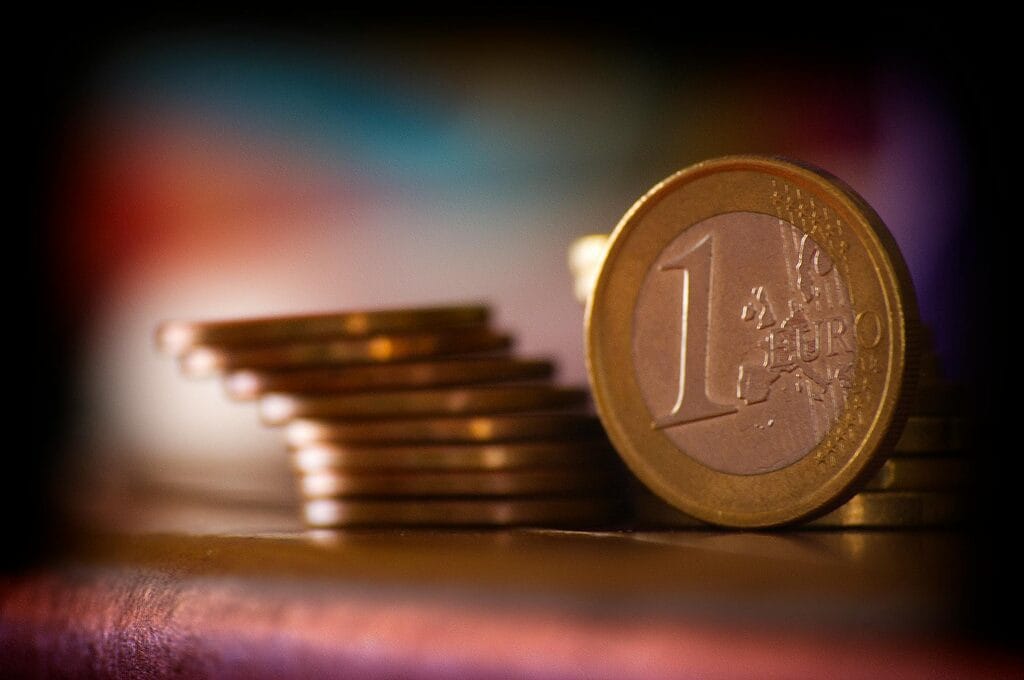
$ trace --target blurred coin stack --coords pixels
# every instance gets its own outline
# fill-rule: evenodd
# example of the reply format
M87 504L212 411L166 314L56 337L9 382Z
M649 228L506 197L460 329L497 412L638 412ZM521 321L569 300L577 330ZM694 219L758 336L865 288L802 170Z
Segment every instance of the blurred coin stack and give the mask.
M586 411L586 391L555 386L551 362L512 356L510 336L492 330L486 307L470 306L373 311L213 322L166 322L157 329L157 346L178 359L182 373L192 378L220 376L231 399L256 401L262 422L283 428L303 504L304 522L318 528L357 526L495 526L518 525L590 526L610 521L617 511L615 488L621 488L622 469L595 416Z
M915 398L900 439L877 473L848 501L836 509L807 523L811 527L834 528L916 528L953 526L961 522L964 515L963 491L969 482L970 462L964 452L963 427L957 387L945 378L930 333L926 331L922 342L924 348ZM674 508L635 479L629 481L633 521L638 527L673 528L697 528L710 526ZM585 303L593 288L609 242L608 235L596 234L579 238L570 247L568 260L577 298Z

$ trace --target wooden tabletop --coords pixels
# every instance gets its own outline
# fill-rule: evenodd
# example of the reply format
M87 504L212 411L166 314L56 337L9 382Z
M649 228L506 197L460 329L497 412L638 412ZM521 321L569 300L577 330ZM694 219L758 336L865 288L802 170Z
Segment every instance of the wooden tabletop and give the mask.
M81 535L62 558L0 583L0 635L3 664L13 672L37 675L102 677L587 678L801 678L1008 677L1024 670L1021 659L962 640L956 631L959 536L940 532L788 532L760 533L512 530L508 531L359 531L311 534L281 526L275 531L139 533Z

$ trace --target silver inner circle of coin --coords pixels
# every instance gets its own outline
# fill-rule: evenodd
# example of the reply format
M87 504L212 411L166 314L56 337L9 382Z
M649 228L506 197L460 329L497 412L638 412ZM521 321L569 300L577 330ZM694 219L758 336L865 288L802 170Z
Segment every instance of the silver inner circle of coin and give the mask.
M634 311L632 359L638 385L650 414L651 427L661 431L683 453L718 472L749 476L779 470L803 458L821 441L843 412L853 380L856 357L854 314L846 284L825 251L809 235L782 219L761 213L735 212L710 217L682 231L659 255L646 273Z

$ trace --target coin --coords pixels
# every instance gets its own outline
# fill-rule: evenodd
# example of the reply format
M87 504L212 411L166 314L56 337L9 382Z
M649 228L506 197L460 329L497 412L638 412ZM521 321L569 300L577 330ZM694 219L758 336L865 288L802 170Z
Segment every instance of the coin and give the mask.
M489 315L487 308L482 305L381 310L288 316L221 321L168 321L159 325L155 333L157 345L164 352L178 356L190 349L201 346L247 346L339 337L362 337L373 334L401 332L486 323Z
M603 471L594 469L564 469L553 469L509 471L459 471L419 472L401 471L348 473L335 471L321 471L302 474L299 478L300 493L307 498L323 498L369 496L516 496L547 494L571 495L588 492L594 494L608 489L613 478Z
M309 526L319 528L333 528L353 526L445 526L596 525L609 521L616 515L616 507L603 499L575 498L571 499L515 500L427 500L405 501L375 500L336 500L324 499L308 501L303 506L304 519Z
M370 443L374 444L426 442L431 443L462 443L540 440L559 440L596 437L604 433L597 417L584 414L568 413L549 413L545 414L509 414L477 416L401 419L374 421L340 421L301 419L290 422L285 429L286 440L291 447L300 447L312 442Z
M309 393L341 392L411 388L546 378L551 376L554 366L548 361L519 359L508 357L464 357L462 358L389 364L352 366L285 371L266 371L246 370L236 371L227 375L224 382L226 390L233 399L243 400L254 399L268 392Z
M259 403L260 416L264 423L278 426L298 417L327 417L341 419L352 419L490 413L553 409L584 404L588 396L585 390L561 388L548 385L510 385L422 390L411 390L317 396L270 394L263 397Z
M910 404L910 413L917 415L929 415L953 417L962 414L964 398L962 387L957 385L946 383L938 383L922 381L919 385L918 390Z
M814 527L849 527L872 528L948 526L957 524L963 516L965 508L957 495L935 492L864 492L853 496L847 503L808 524Z
M440 470L502 470L557 467L586 469L613 464L618 460L608 441L524 442L493 444L467 444L384 446L361 446L330 444L309 444L291 452L292 467L301 472L315 472L325 470L363 470L408 469L423 471Z
M932 458L891 458L885 462L877 474L865 485L864 490L913 490L917 491L961 489L968 485L970 470L968 460L962 457L945 456Z
M574 293L580 303L585 303L595 284L609 241L608 234L591 234L576 239L570 246L568 257L568 265L574 280Z
M418 442L441 443L507 442L514 441L555 440L596 436L604 433L599 420L592 415L571 413L550 413L546 414L502 414L483 416L466 416L385 420L379 421L343 421L300 419L290 422L286 429L286 440L293 447L312 442L377 443L409 443Z
M260 368L279 369L335 365L372 364L450 354L507 349L511 342L509 336L495 333L489 329L474 326L456 330L452 329L396 335L381 334L360 338L340 339L329 341L287 344L260 347L224 348L198 346L187 351L178 359L182 372L190 377L206 377L224 372L245 368Z
M964 445L963 429L965 424L961 418L915 416L911 416L907 420L900 438L895 447L895 452L903 454L947 452L961 450Z
M859 528L863 529L945 527L958 524L964 515L965 508L962 501L958 496L949 493L922 491L889 492L867 491L855 495L840 507L807 523L806 528ZM709 528L708 524L681 512L650 494L634 499L638 524L668 528Z
M916 305L907 270L893 239L872 209L850 189L827 174L788 161L738 155L700 163L666 179L636 203L616 227L586 311L587 368L601 419L625 462L647 486L681 510L716 524L741 527L773 526L811 517L843 502L874 473L881 462L877 452L891 450L900 431L909 388L917 376Z

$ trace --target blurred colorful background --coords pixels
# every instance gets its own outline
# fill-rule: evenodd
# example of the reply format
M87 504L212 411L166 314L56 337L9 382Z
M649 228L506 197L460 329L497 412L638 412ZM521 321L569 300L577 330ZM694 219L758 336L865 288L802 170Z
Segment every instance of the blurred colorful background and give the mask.
M909 13L878 20L863 16L824 31L813 16L795 17L784 27L762 25L757 18L682 27L650 17L582 24L571 16L474 20L455 17L266 22L184 21L154 17L79 32L71 22L54 32L36 84L41 114L28 127L39 134L40 258L39 351L53 358L35 384L40 403L49 403L46 450L36 476L74 479L116 498L134 478L162 487L228 494L240 501L291 503L292 481L276 433L260 428L252 406L229 403L217 382L186 382L152 344L158 321L472 301L492 304L498 325L514 332L520 353L557 358L562 383L584 384L581 310L565 262L568 245L581 234L610 231L636 198L668 174L697 161L731 152L782 155L819 165L848 182L878 210L903 250L939 355L951 379L970 382L979 371L973 352L979 341L974 228L980 218L978 187L986 157L984 107L973 86L973 63L954 45L955 20Z
M693 59L672 60L580 41L551 42L537 36L322 44L212 34L145 39L113 51L93 72L70 145L60 197L59 285L81 328L79 439L94 450L146 457L149 465L168 468L182 459L236 458L283 466L275 435L255 427L249 409L224 403L216 384L186 384L170 362L152 351L152 329L161 319L222 317L479 300L493 304L499 323L515 332L523 353L557 357L566 382L585 383L581 336L582 311L574 300L565 263L567 245L580 234L610 231L631 203L665 175L704 158L736 152L774 153L818 164L849 182L876 207L902 247L941 355L951 370L958 371L957 322L950 317L951 276L966 201L962 137L942 91L911 64L876 70L754 61L725 69Z

